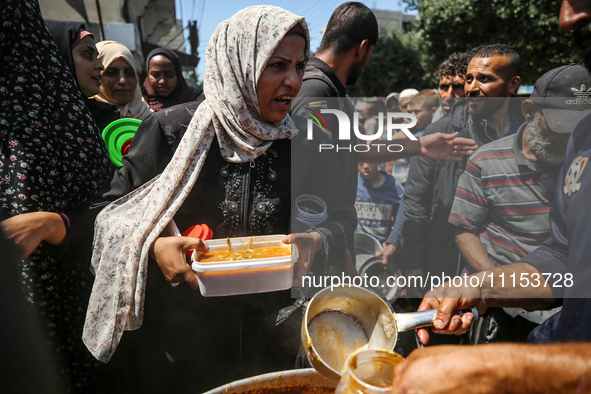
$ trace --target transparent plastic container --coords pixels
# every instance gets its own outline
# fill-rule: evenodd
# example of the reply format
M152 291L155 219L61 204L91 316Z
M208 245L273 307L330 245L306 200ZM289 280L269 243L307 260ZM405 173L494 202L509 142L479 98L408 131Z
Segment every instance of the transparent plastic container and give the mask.
M389 350L367 349L359 349L350 355L345 363L340 381L336 389L335 394L359 394L357 393L371 394L390 393L392 390L392 384L394 377L394 367L404 359L401 355Z
M319 225L328 219L327 203L323 199L315 195L309 194L304 194L297 197L295 201L295 219L310 227L314 227Z
M231 250L250 249L256 249L270 247L280 247L288 249L288 256L213 262L200 262L199 257L202 253L194 252L192 256L192 268L197 273L200 291L203 296L220 296L259 293L288 289L292 287L293 277L293 266L297 258L297 249L288 244L284 244L281 239L284 235L271 235L267 236L259 236L208 240L203 242L208 246L210 251L223 251L228 250L228 242Z

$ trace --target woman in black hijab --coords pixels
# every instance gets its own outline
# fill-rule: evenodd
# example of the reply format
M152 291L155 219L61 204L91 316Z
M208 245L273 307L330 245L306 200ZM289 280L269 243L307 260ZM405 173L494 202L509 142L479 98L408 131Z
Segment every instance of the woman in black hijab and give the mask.
M74 75L79 88L85 98L85 102L101 131L111 122L121 117L114 104L97 101L91 97L100 92L100 81L101 73L104 68L98 57L98 53L94 41L94 36L86 30L84 24L78 22L46 21L47 26L54 40L63 59Z
M198 95L188 85L183 76L180 62L178 56L171 50L164 48L156 48L149 53L146 62L146 69L148 74L143 84L146 94L144 98L147 102L150 108L155 112L176 105L196 100Z

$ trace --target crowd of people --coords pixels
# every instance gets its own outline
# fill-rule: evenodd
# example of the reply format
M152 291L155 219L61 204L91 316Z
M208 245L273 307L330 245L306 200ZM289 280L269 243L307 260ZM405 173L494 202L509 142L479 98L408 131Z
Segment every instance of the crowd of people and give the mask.
M5 263L18 263L19 276L12 271L2 277L25 298L30 331L8 324L8 333L41 333L41 343L31 341L30 349L11 349L16 368L39 350L39 367L55 364L55 376L47 377L47 387L62 392L201 392L245 376L309 366L299 341L303 307L310 294L300 287L304 275L358 275L354 233L361 232L383 244L379 255L385 267L400 269L405 276L477 277L479 287L447 283L432 290L426 285L404 289L414 310L438 309L433 329L417 331L417 346L403 350L408 359L396 367L394 392L457 390L467 381L482 392L563 389L588 391L590 312L587 290L586 252L588 131L591 108L587 103L591 61L585 67L568 63L540 75L529 97L517 97L522 59L514 47L498 42L451 54L438 68L439 87L386 92L357 113L345 86L354 84L370 60L380 32L375 14L361 2L345 2L333 11L316 54L310 56L310 40L305 18L275 6L249 6L219 25L208 42L203 90L184 78L177 54L166 48L156 48L145 57L145 81L133 53L118 41L97 41L82 23L44 21L35 0L9 0L0 12L0 104L0 242L11 247ZM203 297L186 251L207 251L203 240L176 234L198 223L208 224L216 238L277 234L299 251L294 267L294 290L226 297ZM124 117L142 121L119 167L113 167L101 135L109 124ZM574 31L584 45L591 21L591 1L563 0L560 28ZM293 219L294 196L313 195L327 206L326 220L313 226ZM310 113L339 110L350 122L324 112L323 124L310 122ZM548 382L553 367L566 372L558 382ZM475 306L481 315L452 313ZM390 136L386 131L392 123L400 127ZM576 344L540 345L549 342L581 342ZM509 280L527 277L526 286ZM458 345L496 343L488 347ZM533 378L519 381L526 370ZM7 384L19 384L17 374ZM511 362L500 362L510 352Z

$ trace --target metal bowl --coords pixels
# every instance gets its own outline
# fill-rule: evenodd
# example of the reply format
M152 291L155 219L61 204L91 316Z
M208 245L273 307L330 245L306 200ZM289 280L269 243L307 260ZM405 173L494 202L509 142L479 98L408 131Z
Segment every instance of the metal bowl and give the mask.
M247 378L230 383L211 390L204 394L225 394L229 393L238 394L278 394L282 393L299 394L309 393L328 394L334 393L336 386L338 382L326 378L321 375L312 368L305 369L289 370L270 373Z
M354 244L356 256L355 264L358 271L359 271L364 263L369 259L375 256L375 255L383 250L383 248L379 241L374 237L365 233L355 232L354 235Z
M400 269L396 269L390 266L386 267L382 264L382 256L374 256L363 263L358 270L360 276L377 277L379 283L376 289L383 294L383 295L389 302L394 303L401 293L403 289L402 287L398 286L398 278L402 276L402 272Z

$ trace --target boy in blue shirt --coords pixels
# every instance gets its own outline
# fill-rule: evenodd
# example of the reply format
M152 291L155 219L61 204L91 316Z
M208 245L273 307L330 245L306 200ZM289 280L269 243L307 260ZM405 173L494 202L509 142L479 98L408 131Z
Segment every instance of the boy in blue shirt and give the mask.
M403 186L390 175L378 169L379 163L358 162L359 175L356 201L355 206L358 218L357 232L365 233L374 237L385 247L382 252L383 264L386 265L389 257L393 255L396 250L400 245L402 224L402 215L398 215L399 209L402 203Z

